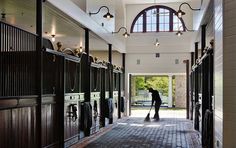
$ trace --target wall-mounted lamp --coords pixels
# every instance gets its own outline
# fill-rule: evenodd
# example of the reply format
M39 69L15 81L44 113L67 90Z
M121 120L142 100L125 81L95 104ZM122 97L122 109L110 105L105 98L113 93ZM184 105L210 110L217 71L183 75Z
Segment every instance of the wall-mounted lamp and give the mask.
M83 52L83 48L84 47L80 46L79 51L81 54Z
M179 38L182 34L183 36L183 31L182 31L179 29L183 26L180 26L176 34ZM196 30L190 30L187 28L185 26L183 30L185 30L189 32L194 32Z
M130 36L130 34L128 33L126 28L124 27L120 27L118 31L116 32L112 32L112 34L119 33L121 29L124 29L125 31L123 34L124 37L126 38Z
M51 35L52 37L52 42L55 42L55 35Z
M158 40L157 38L156 41L154 44L156 47L160 45L159 41Z
M6 13L2 12L1 15L1 21L6 21Z
M178 18L182 18L182 16L186 14L186 13L181 10L181 7L184 5L188 5L191 10L196 11L200 11L202 6L203 0L201 1L201 5L199 9L195 9L191 7L189 3L183 2L185 3L181 3L180 7L179 5L179 10L174 14L178 16Z
M81 45L80 47L75 49L74 52L75 55L77 56L81 53L83 52L83 47Z
M110 15L109 8L106 6L101 6L97 12L95 13L89 12L90 17L92 15L98 14L102 8L106 8L108 12L102 17L107 18L105 19L109 20L114 17L111 13Z
M182 31L178 30L180 31L177 31L176 35L179 37L180 36L183 34Z

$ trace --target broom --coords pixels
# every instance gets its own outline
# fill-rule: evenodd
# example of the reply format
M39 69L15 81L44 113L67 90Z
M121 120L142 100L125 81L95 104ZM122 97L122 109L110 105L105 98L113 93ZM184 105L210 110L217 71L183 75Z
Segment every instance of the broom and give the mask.
M150 122L150 112L152 108L153 105L152 105L145 119L144 120L144 121L149 122Z

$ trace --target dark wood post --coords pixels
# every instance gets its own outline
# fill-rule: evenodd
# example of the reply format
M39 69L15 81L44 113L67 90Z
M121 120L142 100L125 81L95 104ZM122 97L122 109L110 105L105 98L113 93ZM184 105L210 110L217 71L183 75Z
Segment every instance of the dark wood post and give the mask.
M110 80L109 85L109 97L112 98L113 98L113 73L112 58L112 44L108 44L108 51L109 49L108 54L109 64L110 62L109 67L109 76L110 74L109 78L109 82Z
M203 56L203 52L206 46L206 25L202 25L201 30L201 56Z
M194 52L191 52L191 68L194 64Z
M36 131L37 147L40 148L42 147L42 142L41 138L42 136L42 132L41 128L42 124L41 115L42 117L41 111L43 87L43 74L42 76L43 70L43 66L42 61L43 63L42 56L42 19L42 9L43 1L41 0L37 0L36 3L36 32L37 36L36 40L37 64L37 85L38 95L36 111Z
M194 63L195 65L196 63L197 58L198 60L198 44L200 43L196 42L195 43L195 54L194 58L195 56Z
M123 88L125 91L125 61L126 63L125 59L126 55L125 53L122 53L122 60L123 74L123 81L122 79L123 83Z
M90 55L89 44L89 29L86 28L85 31L85 51L87 55L86 66L86 82L88 82L83 85L87 85L85 87L85 96L86 102L89 102L91 100L90 96L91 98L90 93L91 95L90 84L90 60L89 53Z
M186 101L187 113L186 111L187 115L186 117L187 117L188 120L189 118L190 107L189 104L190 106L189 102L190 104L189 93L189 60L184 60L184 62L186 65Z

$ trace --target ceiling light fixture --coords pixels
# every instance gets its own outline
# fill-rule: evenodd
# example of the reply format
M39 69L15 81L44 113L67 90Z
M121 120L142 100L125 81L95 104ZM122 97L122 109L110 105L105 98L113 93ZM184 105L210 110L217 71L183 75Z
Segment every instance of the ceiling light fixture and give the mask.
M52 37L52 42L55 42L55 35L51 35Z
M112 34L119 33L121 29L124 29L125 31L123 34L124 37L126 38L130 36L130 34L128 33L126 28L124 27L120 27L118 31L116 32L112 32Z
M101 6L97 12L95 13L89 12L90 17L92 15L98 14L102 8L106 8L108 12L102 17L107 18L105 19L109 20L114 17L111 13L110 15L109 8L106 6Z
M154 45L156 46L156 47L160 45L159 41L158 40L157 38L156 41Z
M202 6L203 0L201 0L201 4L199 9L192 8L190 4L186 2L180 4L179 9L176 13L175 11L175 15L179 17L177 18L182 18L182 16L186 14L185 12L181 10L181 8L184 4L185 5L189 6L190 9L194 11L200 11Z

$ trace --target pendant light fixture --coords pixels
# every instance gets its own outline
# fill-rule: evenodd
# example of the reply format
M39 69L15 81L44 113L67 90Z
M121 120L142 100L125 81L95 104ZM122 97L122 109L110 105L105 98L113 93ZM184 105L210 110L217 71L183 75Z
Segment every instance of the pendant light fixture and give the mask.
M158 40L158 38L156 38L156 40L154 44L157 48L160 44Z
M105 18L108 20L109 20L114 17L109 11L109 8L106 6L101 6L98 11L94 13L90 12L89 13L90 17L92 15L98 14L102 8L103 8L107 9L107 13L104 15L102 16Z

